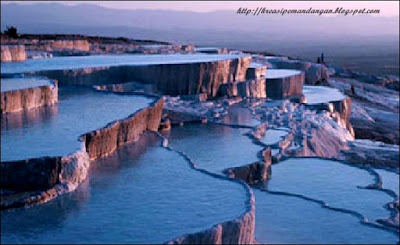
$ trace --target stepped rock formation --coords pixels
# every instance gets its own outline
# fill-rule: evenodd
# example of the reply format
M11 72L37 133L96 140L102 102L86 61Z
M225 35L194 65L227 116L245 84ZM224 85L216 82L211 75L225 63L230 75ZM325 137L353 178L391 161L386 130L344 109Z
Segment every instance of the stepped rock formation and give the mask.
M234 97L239 96L249 98L266 98L267 96L266 81L265 77L260 79L243 81L244 82L236 82L223 84L219 87L218 96L223 96Z
M306 105L307 108L318 111L327 111L331 113L331 115L336 121L339 125L348 130L353 137L355 135L353 127L350 120L351 114L351 109L352 101L350 97L346 97L345 99L336 101L332 101L328 103L322 103L314 105Z
M90 161L114 151L118 145L131 141L136 141L143 132L147 130L152 131L157 131L160 123L164 100L160 98L147 107L136 112L128 118L114 122L103 128L83 135L80 140L82 141L82 149L79 151L66 156L37 158L18 161L1 162L0 169L1 176L0 183L1 187L13 192L11 195L3 195L1 202L1 209L16 207L41 202L47 201L62 193L74 190L80 183L86 179L87 173L90 166ZM31 195L22 195L14 191L32 192Z
M9 62L24 61L28 58L27 57L24 45L1 45L1 62Z
M57 81L53 81L53 85L35 87L17 90L7 91L1 92L1 113L7 113L19 111L27 109L31 109L37 107L55 104L58 100L58 88Z
M301 70L305 72L305 83L310 85L314 85L323 84L329 79L329 71L327 67L321 64L317 64L309 62L298 60L271 59L267 62L270 63L271 68L278 69L290 69Z
M255 244L255 201L253 191L246 185L242 182L239 182L245 186L249 193L249 203L248 210L242 215L234 220L228 221L221 223L217 224L211 228L195 233L182 235L182 236L172 240L165 243L168 244Z
M292 97L297 97L302 96L302 93L305 77L304 71L299 73L294 75L282 77L274 78L268 78L267 76L266 83L267 96L270 98L276 99L280 99Z
M235 220L231 221L224 222L204 231L192 234L188 234L174 240L167 242L167 244L252 244L256 241L254 240L255 226L255 208L253 203L251 209L251 210L245 214Z
M104 67L69 70L41 71L33 74L46 76L58 80L60 86L69 85L82 85L86 86L115 83L123 83L133 81L149 84L153 84L158 91L167 95L190 95L202 93L206 93L209 98L216 96L219 88L222 84L232 83L236 81L244 81L247 69L251 60L251 55L243 57L225 60L206 62L201 62L178 64L164 64L133 66Z
M356 138L363 139L369 139L384 142L390 144L399 144L399 107L398 92L383 87L365 83L354 79L337 77L329 79L329 85L339 89L352 98L353 102L353 106L350 119L355 131Z
M19 40L19 42L25 44L27 50L29 51L52 52L73 52L71 51L80 52L89 52L91 47L89 42L86 40L51 40L47 40L31 39L33 40L25 39L21 39L23 40Z
M50 43L50 47L52 50L56 50L61 51L67 50L86 51L86 52L90 50L90 45L88 41L86 40L56 40Z
M249 79L258 79L261 77L265 76L265 75L267 71L267 66L265 65L260 64L256 63L251 63L248 69L247 68L246 78Z
M227 169L223 171L225 174L231 178L239 179L250 185L255 184L264 183L271 175L271 165L272 163L271 150L272 149L268 148L263 151L263 161L259 161L243 166L236 167Z

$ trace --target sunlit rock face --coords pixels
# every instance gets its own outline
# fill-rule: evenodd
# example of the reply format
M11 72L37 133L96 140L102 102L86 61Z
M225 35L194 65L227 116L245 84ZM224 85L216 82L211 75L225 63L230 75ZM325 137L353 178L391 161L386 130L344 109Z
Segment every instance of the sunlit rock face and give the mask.
M239 96L247 98L266 98L267 96L266 86L266 82L265 78L261 78L259 79L249 80L241 82L227 83L223 84L219 87L218 96L223 96L234 97Z
M208 97L216 97L219 88L222 84L233 83L239 81L245 81L245 77L247 69L251 61L251 56L241 55L205 55L200 54L198 55L159 55L155 56L143 55L128 55L119 57L115 56L109 56L62 58L55 58L51 60L51 64L45 60L39 60L31 61L32 67L12 66L3 66L4 72L7 75L18 73L26 73L45 76L59 81L60 86L69 85L82 85L86 86L103 84L120 83L135 81L154 85L157 90L161 93L169 95L190 95L202 93L206 93ZM88 66L84 66L88 62Z
M127 74L128 80L144 81L143 82L155 84L158 90L169 95L179 95L205 93L210 97L214 97L217 95L218 89L222 84L231 83L235 81L243 81L245 76L246 70L250 61L250 57L248 58L244 58L203 63L196 63L169 65L170 64L132 67Z
M90 43L86 40L56 40L51 43L50 46L53 50L61 50L59 51L68 50L87 51L91 50L90 49Z
M27 46L27 50L31 51L52 52L89 52L90 50L91 45L90 45L89 41L85 40L23 40Z
M330 112L332 116L339 125L347 129L354 137L354 130L352 126L350 121L352 100L344 94L335 88L331 88L323 86L307 86L309 85L303 87L303 92L305 99L305 103L308 108L319 111L324 110Z
M29 78L19 78L15 79L1 79L2 86L1 93L1 113L8 113L35 108L37 107L55 104L58 100L58 87L57 82L45 79Z
M87 242L118 241L129 243L165 243L221 244L248 244L254 242L255 218L254 199L250 189L245 184L222 177L217 177L195 169L187 160L175 151L160 146L160 139L155 133L145 133L138 142L121 147L115 153L92 162L89 178L72 193L62 196L51 202L25 209L2 213L2 242L22 241L29 243L34 241L69 242L79 242L83 234L89 234L85 238ZM109 231L99 234L95 232L111 222ZM210 192L210 186L218 190ZM43 216L43 211L52 215ZM136 222L140 218L141 222Z
M11 194L2 196L1 209L23 206L41 202L45 202L63 193L74 190L78 185L86 179L91 161L105 155L112 153L119 146L125 143L138 140L145 131L157 131L160 123L163 105L163 99L154 97L125 96L104 92L94 92L89 89L69 88L62 88L60 95L60 102L55 105L27 110L20 113L9 113L2 116L2 123L1 186L12 193L27 192L25 196ZM98 107L108 102L108 107Z
M246 77L248 79L257 79L265 76L267 70L267 66L259 63L253 62L252 62L247 70Z
M24 45L2 45L1 48L1 62L7 62L24 61L28 58L27 57Z
M137 112L132 116L126 119L114 123L105 128L88 133L84 135L85 147L91 159L95 159L114 151L118 146L131 141L137 141L143 132L147 131L157 131L160 123L164 100L160 99L147 108L145 108Z
M305 77L304 72L297 70L275 69L268 69L266 73L266 89L267 97L275 99L280 99L292 97L297 96L301 96L303 88Z

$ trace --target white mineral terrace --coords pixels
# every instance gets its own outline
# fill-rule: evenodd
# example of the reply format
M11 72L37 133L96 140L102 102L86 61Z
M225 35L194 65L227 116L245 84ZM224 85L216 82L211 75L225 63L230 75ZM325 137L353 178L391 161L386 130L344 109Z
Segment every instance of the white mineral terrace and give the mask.
M52 59L28 60L24 62L19 62L1 63L1 74L10 74L31 72L40 71L76 69L101 67L120 66L124 65L133 66L153 65L162 64L183 64L192 63L211 62L242 58L248 56L243 54L193 54L189 55L181 54L174 54L162 55L157 54L153 55L101 55L85 56L63 57L56 57Z
M324 103L332 101L338 101L342 100L346 98L346 96L337 89L324 86L303 86L303 93L306 98L306 103L309 104L315 104Z
M51 81L51 80L43 78L14 78L6 79L2 78L0 84L1 82L1 92L4 92L18 90L37 87L53 85Z
M261 68L266 66L264 65L259 63L253 62L251 62L249 68Z
M267 60L272 59L276 59L287 60L288 58L284 56L266 56L263 58Z
M216 51L220 49L221 48L215 47L197 47L193 50L198 51Z
M297 70L283 69L268 69L266 73L266 79L272 79L288 77L297 75L301 74L301 71Z

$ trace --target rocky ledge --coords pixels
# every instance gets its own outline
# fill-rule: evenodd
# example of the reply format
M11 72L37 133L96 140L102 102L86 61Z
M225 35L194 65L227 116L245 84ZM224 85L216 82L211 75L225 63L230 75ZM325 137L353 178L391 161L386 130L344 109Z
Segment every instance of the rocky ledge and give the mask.
M35 159L28 159L20 161L5 162L1 162L1 209L5 209L10 208L45 202L63 193L72 191L82 182L86 179L91 160L110 153L114 151L118 145L131 141L137 140L142 133L147 130L152 131L157 131L160 123L164 100L160 97L148 107L138 111L126 119L113 122L101 129L83 135L79 140L82 141L82 147L80 151L66 156L54 157L47 157Z
M25 50L25 46L23 45L1 45L1 62L7 62L24 61L27 59L27 55Z
M202 93L206 93L210 98L217 96L218 89L223 84L232 83L238 81L244 81L246 72L251 60L251 56L242 56L235 58L223 59L218 61L200 62L176 64L156 64L109 67L85 68L81 69L67 70L39 71L32 74L45 76L59 81L59 86L72 85L81 85L88 86L115 83L122 83L135 81L153 85L160 93L170 95L192 95Z
M254 197L252 197L250 210L244 214L240 217L232 221L228 221L218 224L211 228L197 233L184 235L176 239L167 242L167 244L251 244L255 243L254 237L255 233L255 210Z
M51 82L49 85L29 88L6 91L1 91L1 113L6 113L15 112L27 109L31 109L37 107L55 104L58 100L58 88L57 81L50 81Z
M301 96L305 79L304 72L299 71L295 70L273 69L268 69L266 75L266 83L267 97L274 99L282 99L292 97ZM273 73L277 73L276 75Z

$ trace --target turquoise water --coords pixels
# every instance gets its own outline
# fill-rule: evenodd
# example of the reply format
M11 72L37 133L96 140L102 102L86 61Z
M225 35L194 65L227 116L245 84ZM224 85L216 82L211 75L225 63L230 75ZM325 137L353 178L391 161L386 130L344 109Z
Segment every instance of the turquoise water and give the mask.
M257 189L253 189L256 201L256 240L263 244L394 244L398 242L399 238L393 233L367 226L360 223L358 218L351 215L322 208L319 204L293 197L287 196L274 195L261 191Z
M399 174L397 173L382 169L375 169L376 172L381 176L382 180L382 188L392 190L395 194L396 192L397 197L399 197Z
M219 173L226 168L242 166L258 161L257 155L263 148L260 146L253 144L250 138L244 135L250 129L232 128L220 125L198 124L189 124L182 127L173 127L167 137L169 141L169 145L174 149L187 153L198 166L200 168L217 173Z
M178 154L158 146L160 142L153 134L142 136L138 143L130 143L119 149L112 155L98 160L92 164L89 178L73 192L61 196L47 203L29 208L18 209L1 212L1 243L8 243L155 243L159 244L187 233L194 233L211 227L217 223L235 219L247 211L248 198L246 189L240 184L210 176L191 169L186 161Z
M244 57L247 55L219 54L194 54L190 55L178 54L171 54L165 55L156 54L152 55L103 55L81 56L57 57L49 59L42 59L28 60L24 62L17 62L1 63L1 74L9 74L33 72L39 71L60 70L75 69L84 68L105 67L127 65L133 65L131 66L142 65L169 64L183 64L188 63L209 62Z
M314 158L297 158L286 160L272 166L272 177L268 183L268 190L277 191L301 195L326 202L329 206L354 211L365 216L370 222L374 222L378 219L390 217L390 212L383 207L389 202L394 201L392 197L382 191L359 188L367 186L374 183L374 176L365 170L349 166L336 161Z
M1 161L19 160L29 158L35 158L45 156L62 156L76 151L81 148L81 142L78 141L79 136L88 132L99 129L116 120L125 118L142 108L146 107L155 99L140 96L120 95L111 93L97 92L90 89L85 89L84 88L64 88L59 90L59 102L44 109L33 109L26 112L19 112L2 115L1 120Z
M226 124L233 125L249 126L252 127L259 125L261 122L252 117L252 112L241 103L240 103L230 106L227 110L227 114L223 118L222 122Z
M197 232L218 223L237 218L247 210L248 197L245 188L237 183L213 177L193 170L182 156L159 146L159 139L153 134L146 134L136 143L132 143L120 148L112 155L96 160L91 167L89 178L73 192L61 196L47 203L33 207L5 211L1 211L1 243L162 243L186 233ZM301 195L305 197L326 202L329 206L364 215L370 222L391 216L383 206L394 199L384 192L359 188L374 183L374 177L369 172L334 161L315 158L299 158L286 160L272 166L272 178L268 181L267 190L288 194L276 195L253 189L256 196L256 239L262 243L396 243L400 239L395 234L360 224L360 217L324 208L317 203L288 195ZM103 93L81 88L62 88L59 94L59 104L1 116L1 161L18 160L35 157L65 155L81 148L78 138L81 134L104 127L114 120L121 119L150 104L154 99L144 97ZM219 174L226 168L242 166L259 160L258 156L263 147L254 144L246 134L251 129L235 128L211 124L186 124L182 127L175 127L166 135L172 148L186 153L199 168ZM58 70L105 66L163 64L177 64L218 60L238 57L238 55L109 55L73 57L57 57L52 59L34 60L18 63L1 63L2 74L49 70ZM238 104L229 108L228 113L223 119L223 123L253 127L261 122L252 118L251 111ZM327 88L305 86L305 95L309 103L320 103L336 100L343 95ZM375 170L382 176L383 188L391 189L399 195L398 174L383 170ZM283 130L268 129L262 142L269 145L278 143L288 133ZM277 74L268 69L270 76L282 77L295 74L281 69ZM24 86L35 86L27 81Z
M54 84L50 80L42 78L11 78L5 79L7 78L2 78L0 84L1 82L1 92L5 92L9 91L18 90L37 87L44 86L49 86Z
M393 201L393 197L381 191L358 188L374 184L374 176L365 170L349 166L340 162L316 158L299 158L297 159L289 159L272 166L272 176L267 185L268 190L285 193L289 195L273 195L254 188L256 203L256 240L262 243L353 243L394 243L398 242L398 237L392 232L365 225L360 222L363 215L374 224L376 219L390 217L390 212L384 208L385 204ZM218 125L191 124L173 128L168 138L172 148L184 152L201 168L218 173L224 168L240 166L255 160L259 147L246 140L241 133L247 131L243 129L235 129ZM331 207L345 211L341 212L322 207L319 203L297 197L287 196L293 194L324 202ZM395 185L394 177L391 177L389 184ZM277 139L283 135L278 135Z

